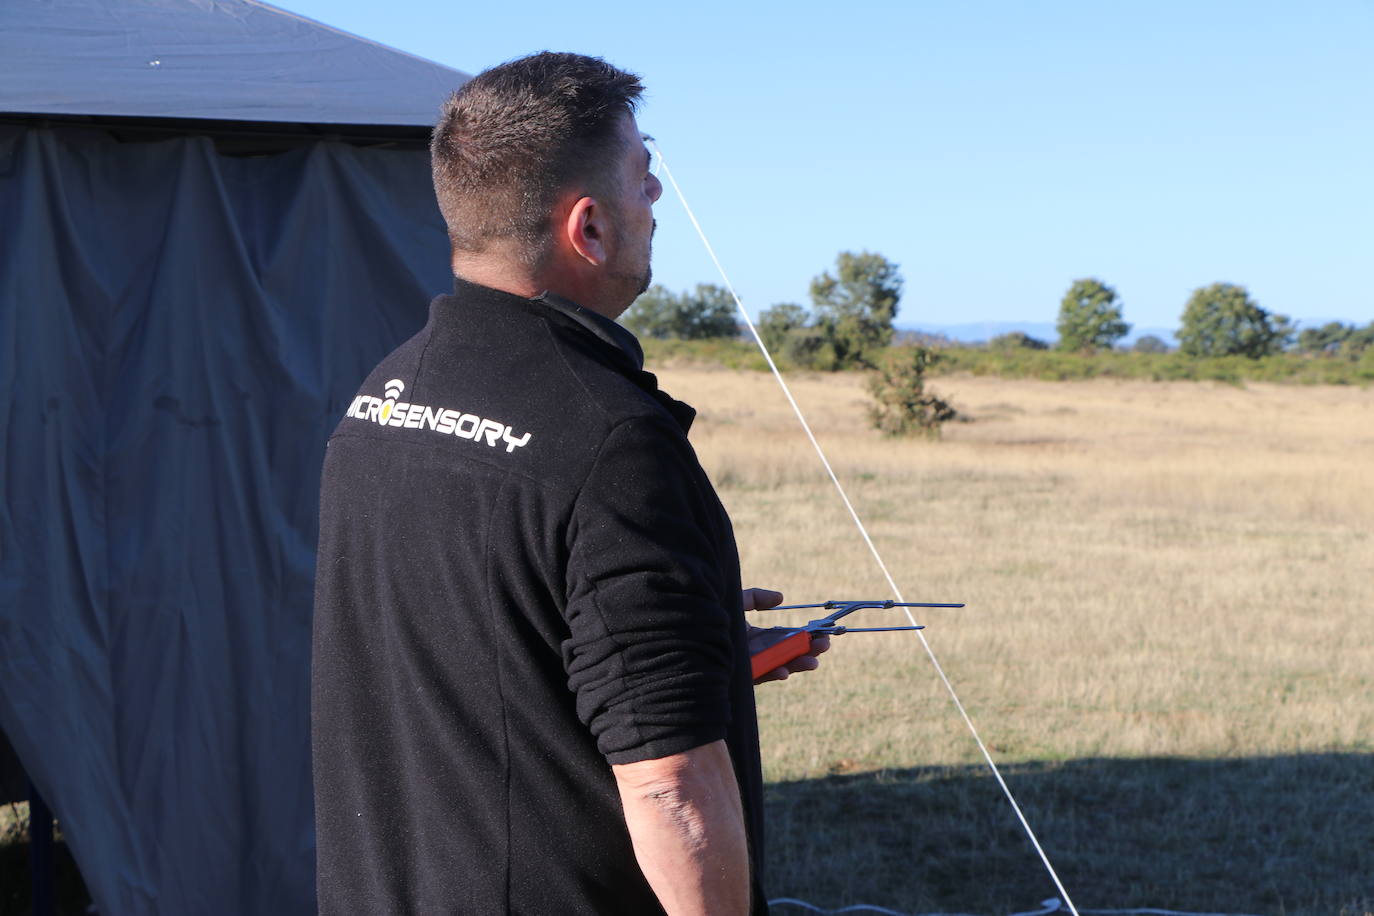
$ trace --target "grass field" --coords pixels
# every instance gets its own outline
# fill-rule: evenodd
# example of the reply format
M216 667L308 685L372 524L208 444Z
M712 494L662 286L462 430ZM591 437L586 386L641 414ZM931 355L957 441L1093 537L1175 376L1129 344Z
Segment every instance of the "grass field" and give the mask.
M866 427L860 375L800 375L793 387L908 601L967 601L966 609L922 612L928 638L1080 909L1159 908L1241 914L1372 914L1374 903L1374 391L1356 388L1101 380L1046 382L957 375L938 377L932 386L966 415L937 442L884 440ZM759 689L769 809L769 892L832 907L868 902L908 913L1010 914L1058 896L912 633L839 636L821 671ZM782 588L792 601L886 596L888 590L771 377L760 373L685 365L659 372L666 388L702 410L692 436L734 519L747 583ZM3 872L17 894L20 846L10 845ZM898 612L863 612L869 625L904 623ZM16 809L0 808L0 834L12 830ZM77 893L75 873L66 859L63 892ZM763 626L800 618L756 615Z
M966 609L925 611L926 634L1079 908L1161 908L1259 914L1366 914L1374 911L1374 394L1358 388L1129 381L1050 382L945 375L934 385L970 422L949 424L941 442L884 440L865 426L861 378L840 374L797 377L793 388L908 601L967 601ZM769 892L833 907L863 902L909 912L1012 913L1057 895L913 634L840 636L822 671L759 690L769 804ZM681 366L659 372L666 388L701 409L693 439L735 521L747 583L781 588L792 601L885 596L889 592L771 377L753 372ZM898 612L869 612L868 625L903 623ZM798 618L759 618L761 626Z

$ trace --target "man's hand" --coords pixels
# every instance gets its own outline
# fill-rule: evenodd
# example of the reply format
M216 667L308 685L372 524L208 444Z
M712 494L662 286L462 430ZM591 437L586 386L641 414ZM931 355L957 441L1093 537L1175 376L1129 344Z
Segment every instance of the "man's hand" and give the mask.
M723 740L667 757L612 766L638 865L669 916L745 916L750 906L749 858L741 801L731 760Z
M756 684L787 679L792 673L815 670L820 664L818 656L830 648L830 636L820 636L812 639L809 651L785 665L768 672L756 679ZM783 594L772 590L757 588L747 588L742 592L744 610L766 610L777 606L783 602ZM749 631L751 654L755 651L753 636L765 629L750 625Z

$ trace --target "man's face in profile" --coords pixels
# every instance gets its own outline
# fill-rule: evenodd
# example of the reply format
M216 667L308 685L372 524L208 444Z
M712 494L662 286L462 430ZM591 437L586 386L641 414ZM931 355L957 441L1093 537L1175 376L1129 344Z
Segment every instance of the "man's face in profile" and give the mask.
M611 288L609 297L622 311L650 286L652 278L651 263L652 239L656 226L651 209L662 193L662 185L650 170L651 159L633 116L627 113L619 122L619 158L613 173L615 195L609 206L613 215L614 232L608 266Z

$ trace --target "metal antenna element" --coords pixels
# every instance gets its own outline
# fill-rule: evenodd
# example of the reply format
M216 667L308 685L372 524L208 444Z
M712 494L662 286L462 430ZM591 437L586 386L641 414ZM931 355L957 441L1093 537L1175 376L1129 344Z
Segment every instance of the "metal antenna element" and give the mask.
M788 386L676 180L656 140L644 134L644 139L653 149L659 168L667 178L696 232L737 306L738 310L788 401L887 583L900 604L905 604L902 594ZM1053 866L977 730L923 632L919 629L914 631L921 642L934 668L973 737L981 753L1069 910L1075 916L1079 914ZM908 608L903 610L914 628L918 624Z

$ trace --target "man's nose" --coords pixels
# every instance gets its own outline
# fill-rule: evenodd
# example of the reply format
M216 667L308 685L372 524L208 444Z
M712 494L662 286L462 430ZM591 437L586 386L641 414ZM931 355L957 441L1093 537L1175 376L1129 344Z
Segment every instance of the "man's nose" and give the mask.
M662 183L657 176L650 174L649 194L652 202L656 202L661 198L663 191L663 187Z

